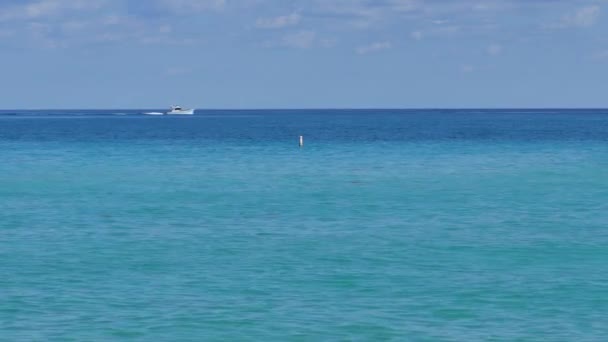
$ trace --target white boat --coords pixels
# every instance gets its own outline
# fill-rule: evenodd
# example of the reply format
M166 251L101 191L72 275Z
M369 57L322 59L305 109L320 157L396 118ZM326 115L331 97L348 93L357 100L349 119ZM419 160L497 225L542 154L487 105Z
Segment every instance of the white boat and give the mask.
M165 114L172 115L193 115L195 110L196 109L185 109L180 106L171 106L171 109Z

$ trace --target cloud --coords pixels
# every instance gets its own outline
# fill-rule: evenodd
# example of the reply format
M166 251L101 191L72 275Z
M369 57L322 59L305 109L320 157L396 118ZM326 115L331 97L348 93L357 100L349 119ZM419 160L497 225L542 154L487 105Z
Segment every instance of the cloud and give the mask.
M596 5L591 5L579 9L574 13L566 16L562 19L561 26L564 27L589 27L594 25L597 21L599 17L600 13L600 7Z
M330 19L334 23L348 23L350 26L361 29L369 28L377 24L381 24L388 18L402 15L420 9L420 0L320 0L311 0L308 6L310 12L320 18Z
M315 42L316 34L314 31L308 31L304 30L294 33L288 34L283 37L282 44L284 46L303 49L311 47Z
M207 12L216 12L223 11L227 6L227 0L109 0L118 8L126 9L127 14L152 20L161 20L169 18L174 19L180 17L198 15ZM121 4L120 6L116 4Z
M15 44L25 45L42 48L58 48L98 44L105 45L128 41L132 43L164 45L192 45L200 43L200 39L191 33L179 32L173 25L175 17L185 10L197 11L218 9L223 6L224 0L204 0L200 1L172 0L155 0L136 2L144 7L152 9L156 6L165 6L168 19L160 20L154 16L141 15L132 12L128 0L22 0L16 1L0 0L0 22L14 27L13 40Z
M367 45L358 47L355 51L359 54L366 54L383 50L389 49L393 46L390 42L386 41L381 41L383 42L377 42Z
M93 11L98 9L103 6L106 1L102 0L38 0L36 1L24 1L17 4L8 4L0 5L0 21L12 21L40 19L47 19L71 12Z
M302 48L336 46L336 42L348 42L339 46L353 48L352 42L369 42L389 40L395 45L404 40L424 40L424 44L434 44L433 39L440 38L445 42L461 39L479 39L476 43L491 41L506 41L515 36L532 36L542 29L537 23L539 17L553 17L554 27L596 27L595 32L599 35L600 6L608 0L342 0L74 0L0 0L0 29L11 29L14 45L36 45L43 35L50 39L67 41L72 45L92 44L99 41L106 42L126 41L139 43L168 45L180 41L184 44L196 44L201 41L216 42L230 40L235 43L253 40L254 46L261 46L266 39L273 42L266 45ZM391 47L370 45L356 47L357 53L367 53ZM486 54L495 55L502 53L502 46L482 46ZM46 25L44 30L30 30L28 25L35 22ZM570 8L570 14L563 16L562 8ZM261 30L251 30L252 26ZM290 28L294 31L281 31Z
M156 0L156 4L160 7L176 14L187 14L195 12L199 12L209 10L220 10L224 8L226 4L226 0Z
M296 25L300 22L301 16L297 13L292 13L292 14L270 18L258 18L256 22L256 27L260 28L269 29L273 29Z

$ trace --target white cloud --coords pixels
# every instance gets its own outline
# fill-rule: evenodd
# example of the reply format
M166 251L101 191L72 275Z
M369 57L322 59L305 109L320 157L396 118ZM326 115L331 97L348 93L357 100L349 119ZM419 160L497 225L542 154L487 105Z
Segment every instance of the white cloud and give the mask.
M298 24L301 20L301 16L297 13L292 13L292 14L270 18L258 18L256 22L256 27L260 28L271 29L281 28Z
M600 14L600 7L596 5L591 5L578 9L575 13L565 16L562 20L561 27L589 27L594 25L598 19Z
M187 14L195 12L199 12L209 10L220 10L224 8L226 4L226 0L156 0L159 5L167 10L177 14ZM140 1L145 1L143 0L137 0Z
M377 42L367 45L358 47L355 51L359 54L366 54L383 50L389 49L393 46L390 42L386 41L381 41L383 42Z
M89 43L100 43L105 44L129 41L141 44L174 45L191 45L198 44L201 40L192 38L192 34L180 34L174 31L174 27L166 21L151 20L145 17L131 15L120 7L118 0L41 0L25 1L17 5L4 3L0 0L0 22L20 22L15 26L14 37L19 36L19 40L30 43L34 46L53 48L59 48ZM179 1L171 3L177 9L184 9L191 4L193 9L211 8L224 2L215 0L213 1Z
M384 22L389 17L399 16L420 9L420 0L317 0L313 0L308 8L314 13L323 18L331 18L333 22L346 22L351 26L360 29L365 29Z
M24 2L18 5L11 5L0 8L0 21L21 20L25 20L49 18L54 16L58 16L65 13L73 11L93 11L98 9L103 6L106 1L102 0L39 0L32 2Z
M316 33L313 31L300 31L298 32L289 34L283 37L282 44L284 46L304 49L309 48L315 43Z
M354 46L359 54L390 48L390 43L381 41L390 37L392 44L397 45L400 40L430 41L434 38L457 40L473 34L480 38L476 43L490 40L508 41L506 35L532 35L540 28L536 21L545 17L553 17L554 27L587 27L595 25L601 17L601 0L572 0L572 5L566 0L560 2L571 9L571 14L562 17L564 6L552 6L550 0L461 0L455 1L405 0L142 0L0 0L0 22L8 20L16 42L28 42L45 35L49 39L68 40L71 45L95 41L95 37L102 37L102 41L114 41L121 37L126 41L165 44L173 40L190 43L206 39L202 35L209 35L209 41L231 40L236 43L252 40L255 46L264 45L263 40L270 39L268 46L287 46L301 48L335 46L337 41L348 42L364 39L368 42L380 41L377 46ZM498 55L504 52L502 46L495 44L488 46L480 45L483 53ZM38 31L34 36L26 26L34 22L49 25L50 29ZM210 20L189 17L203 13L213 13L216 19ZM261 29L276 29L280 32L262 32L251 30L252 26ZM281 32L282 27L294 30ZM184 23L183 17L188 17L188 24ZM600 31L600 26L596 25L595 31Z
M61 4L56 1L43 1L39 2L26 5L22 8L22 15L28 18L34 18L51 15L57 12L61 9Z

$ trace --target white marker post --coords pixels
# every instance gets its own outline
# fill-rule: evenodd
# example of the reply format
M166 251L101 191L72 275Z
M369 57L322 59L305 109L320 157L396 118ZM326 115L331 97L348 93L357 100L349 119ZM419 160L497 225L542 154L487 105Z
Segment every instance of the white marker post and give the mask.
M302 147L303 147L304 141L303 137L301 134L299 137L299 146Z

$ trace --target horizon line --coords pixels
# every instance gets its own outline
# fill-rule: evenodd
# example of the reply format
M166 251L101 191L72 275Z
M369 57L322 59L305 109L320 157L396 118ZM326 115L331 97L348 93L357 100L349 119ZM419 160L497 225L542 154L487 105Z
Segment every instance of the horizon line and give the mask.
M198 108L194 107L194 111L240 111L244 110L248 111L269 110L277 111L280 110L290 111L301 110L608 110L608 107L298 107L271 107L265 108L261 107L257 108ZM166 108L144 107L128 107L122 108L118 107L98 108L88 107L90 108L77 108L0 108L0 111L19 111L52 110L65 110L69 111L84 110L163 110Z

